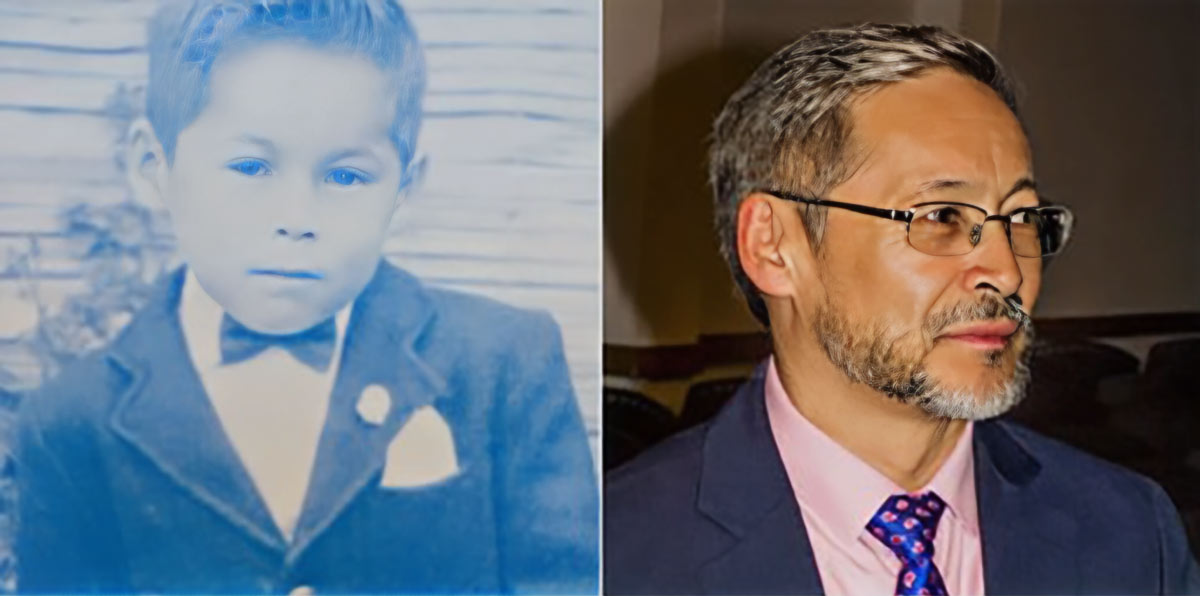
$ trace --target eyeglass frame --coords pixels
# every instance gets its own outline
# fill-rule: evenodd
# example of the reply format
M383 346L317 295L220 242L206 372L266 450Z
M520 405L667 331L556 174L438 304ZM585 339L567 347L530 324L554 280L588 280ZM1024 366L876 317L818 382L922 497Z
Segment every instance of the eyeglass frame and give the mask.
M877 217L906 223L906 241L912 246L908 235L917 208L932 205L947 205L967 207L985 213L985 218L979 225L980 240L972 243L971 251L957 255L934 255L913 247L917 251L932 256L960 256L971 253L982 239L982 228L989 221L995 220L1005 222L1004 229L1014 256L1025 258L1047 258L1059 255L1070 240L1075 215L1063 205L1045 205L1018 208L1007 214L988 214L986 209L967 203L948 201L934 201L917 204L911 208L902 210L881 208L852 203L815 198L810 198L774 189L767 189L758 191L780 199L803 204L838 208ZM1011 228L1013 215L1030 212L1036 213L1044 209L1053 209L1065 214L1067 222L1065 226L1067 230L1059 249L1055 252L1034 257L1018 255L1012 247Z

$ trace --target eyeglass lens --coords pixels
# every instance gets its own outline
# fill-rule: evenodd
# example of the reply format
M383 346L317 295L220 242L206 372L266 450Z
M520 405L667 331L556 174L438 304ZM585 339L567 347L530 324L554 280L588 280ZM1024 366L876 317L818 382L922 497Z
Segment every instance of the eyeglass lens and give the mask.
M969 253L981 239L984 223L987 216L983 211L959 205L931 204L917 208L909 226L909 243L916 249L927 254L938 256L955 256ZM1051 207L1036 211L1026 210L1016 212L1010 218L1009 233L1014 254L1024 257L1041 257L1054 254L1062 248L1069 230L1069 217L1065 211Z

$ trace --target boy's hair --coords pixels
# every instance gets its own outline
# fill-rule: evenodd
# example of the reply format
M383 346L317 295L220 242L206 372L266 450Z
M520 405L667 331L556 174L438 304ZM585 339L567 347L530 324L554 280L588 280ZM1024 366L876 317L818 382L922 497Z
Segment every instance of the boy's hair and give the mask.
M299 40L321 47L330 47L368 57L393 79L393 91L398 95L391 136L405 168L413 158L420 121L425 79L424 57L414 29L397 0L164 0L150 22L148 34L149 76L146 93L147 116L170 162L173 158L178 134L197 117L207 103L207 91L212 65L221 53L265 40Z

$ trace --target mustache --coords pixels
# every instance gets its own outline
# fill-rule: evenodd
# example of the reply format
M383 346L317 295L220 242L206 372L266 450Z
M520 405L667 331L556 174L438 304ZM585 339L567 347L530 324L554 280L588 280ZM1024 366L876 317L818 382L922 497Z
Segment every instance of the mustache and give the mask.
M1024 309L1019 298L1013 296L1002 298L994 296L989 296L979 301L971 303L961 303L936 312L927 319L926 328L931 337L935 337L951 326L966 323L988 320L1007 319L1019 323L1017 333L1023 333L1032 328L1032 319Z

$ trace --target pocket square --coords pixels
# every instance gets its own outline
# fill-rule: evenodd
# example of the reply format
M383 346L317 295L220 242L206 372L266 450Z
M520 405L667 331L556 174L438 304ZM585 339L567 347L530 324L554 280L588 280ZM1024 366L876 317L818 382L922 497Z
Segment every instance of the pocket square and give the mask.
M388 445L381 486L387 488L412 488L439 482L455 475L459 470L453 436L447 423L435 409L428 405L416 410Z

